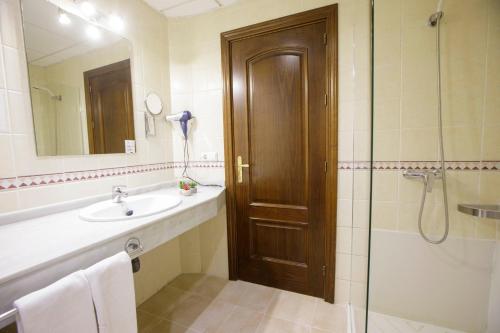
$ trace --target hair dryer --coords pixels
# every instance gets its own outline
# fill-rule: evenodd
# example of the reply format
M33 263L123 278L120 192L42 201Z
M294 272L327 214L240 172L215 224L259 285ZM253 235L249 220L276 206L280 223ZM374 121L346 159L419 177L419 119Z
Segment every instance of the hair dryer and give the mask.
M166 116L166 119L170 121L179 121L180 125L181 125L181 129L185 139L187 140L188 134L188 121L194 118L191 113L191 112L186 110L172 115Z

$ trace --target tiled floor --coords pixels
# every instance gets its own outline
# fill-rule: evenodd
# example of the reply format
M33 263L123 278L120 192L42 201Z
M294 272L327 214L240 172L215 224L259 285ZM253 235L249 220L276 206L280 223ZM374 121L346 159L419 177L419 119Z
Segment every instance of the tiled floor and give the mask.
M183 274L177 278L140 306L138 310L139 333L149 333L186 332L190 333L203 332L215 332L244 333L249 332L296 333L347 333L347 314L346 307L327 303L320 299L241 281L229 281L219 278L197 274Z

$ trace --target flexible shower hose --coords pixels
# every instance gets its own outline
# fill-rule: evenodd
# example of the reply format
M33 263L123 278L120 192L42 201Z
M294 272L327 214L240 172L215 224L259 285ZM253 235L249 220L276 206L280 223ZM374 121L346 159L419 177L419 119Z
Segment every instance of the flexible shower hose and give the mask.
M422 225L422 217L426 198L427 190L429 183L427 179L424 179L424 183L418 220L418 226L420 235L428 242L434 244L440 244L446 240L449 232L449 217L447 191L446 174L444 151L443 134L441 92L441 72L440 49L440 22L442 15L438 15L436 25L436 34L437 64L437 77L438 111L439 140L440 162L441 174L443 190L443 195L445 219L445 228L443 236L439 240L434 240L428 237L423 230Z

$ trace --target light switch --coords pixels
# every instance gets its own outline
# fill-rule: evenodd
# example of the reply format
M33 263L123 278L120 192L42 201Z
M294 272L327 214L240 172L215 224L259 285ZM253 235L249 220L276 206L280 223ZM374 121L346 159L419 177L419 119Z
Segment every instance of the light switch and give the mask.
M125 153L128 154L132 154L136 152L136 147L135 140L124 140L125 144Z

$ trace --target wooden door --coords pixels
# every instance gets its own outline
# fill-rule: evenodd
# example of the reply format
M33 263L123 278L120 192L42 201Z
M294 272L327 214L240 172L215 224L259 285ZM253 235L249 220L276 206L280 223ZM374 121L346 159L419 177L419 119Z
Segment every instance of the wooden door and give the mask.
M325 296L327 214L328 109L327 96L329 87L327 57L327 20L314 20L297 24L295 15L281 20L288 20L289 24L281 29L231 41L229 56L231 103L232 150L234 193L237 274L240 279L302 293L319 296Z
M130 60L122 61L88 71L84 73L89 144L89 150L91 154L124 153L125 149L124 140L134 140L135 137L134 130Z

